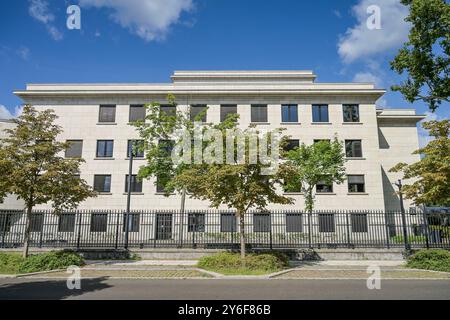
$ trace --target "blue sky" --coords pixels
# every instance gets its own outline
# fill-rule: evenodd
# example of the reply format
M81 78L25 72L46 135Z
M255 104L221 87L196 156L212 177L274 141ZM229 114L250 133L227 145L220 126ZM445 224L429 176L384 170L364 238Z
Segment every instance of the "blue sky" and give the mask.
M287 0L73 0L16 0L0 2L0 116L14 116L21 102L11 91L24 88L26 83L91 82L168 82L172 70L273 69L310 69L317 73L319 82L346 82L350 81L375 82L378 87L387 89L401 79L389 69L389 62L406 38L410 27L402 20L408 11L396 0L321 0L309 1ZM382 107L415 108L418 113L426 113L427 107L422 103L408 104L399 93L388 92L378 103ZM81 30L70 30L66 28L67 7L73 4L81 6ZM370 30L366 27L367 9L372 3L380 7L381 30ZM448 104L442 106L437 113L428 118L449 118Z

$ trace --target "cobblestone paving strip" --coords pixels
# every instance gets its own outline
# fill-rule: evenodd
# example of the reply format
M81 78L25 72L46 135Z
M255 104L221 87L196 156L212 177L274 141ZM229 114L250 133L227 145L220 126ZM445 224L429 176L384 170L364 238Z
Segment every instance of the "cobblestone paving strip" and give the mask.
M304 270L306 269L300 270L296 269L296 270L289 271L273 277L275 279L367 279L371 274L363 270ZM450 273L433 272L418 270L381 270L381 278L384 279L450 279Z

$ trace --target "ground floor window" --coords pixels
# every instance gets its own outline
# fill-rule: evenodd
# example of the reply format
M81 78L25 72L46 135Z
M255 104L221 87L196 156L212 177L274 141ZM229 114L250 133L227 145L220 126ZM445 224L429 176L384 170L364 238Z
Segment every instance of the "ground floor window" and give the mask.
M236 232L237 228L236 218L235 214L231 213L227 214L221 214L221 232Z
M107 230L107 221L108 215L105 213L93 213L91 216L91 220L90 231L93 232L106 232Z
M140 215L131 213L132 214L124 214L123 219L123 232L126 232L126 227L128 222L128 231L131 232L139 232L140 220ZM127 218L128 216L128 220Z
M33 232L42 232L43 228L44 219L44 215L41 213L35 213L31 215L30 224L30 231Z
M367 215L365 214L351 214L351 224L352 232L363 233L364 233L368 232L368 228Z
M270 214L254 214L253 217L253 226L254 232L270 232L271 227L271 223Z
M197 213L189 213L188 218L188 232L205 232L205 214Z
M290 213L286 214L286 232L303 232L303 225L302 216L301 214L293 213Z
M58 227L58 232L74 232L75 224L75 214L63 214L59 216Z
M334 214L319 214L318 217L319 228L319 232L335 232L335 218Z

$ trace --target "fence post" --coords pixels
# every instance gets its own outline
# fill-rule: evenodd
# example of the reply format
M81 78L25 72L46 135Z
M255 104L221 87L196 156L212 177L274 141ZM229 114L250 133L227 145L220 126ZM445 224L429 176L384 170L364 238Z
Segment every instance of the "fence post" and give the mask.
M388 222L388 214L389 213L385 212L384 217L385 220L384 220L386 235L386 243L387 249L390 249L390 234Z
M347 211L346 212L346 224L347 240L348 248L352 247L351 246L350 231L349 215Z
M404 241L405 250L408 251L410 250L410 245L408 239L407 229L406 222L406 215L404 210L403 209L401 213L402 221L402 225Z
M46 212L42 212L41 215L42 213L42 226L40 231L39 244L39 248L42 248L43 238L43 233L45 222Z
M197 223L195 222L197 222L195 217L193 218L193 222L192 239L192 248L195 249L196 249L196 244L195 239Z
M79 217L78 222L78 228L77 245L77 249L80 249L81 234L82 218L82 213L80 212L78 212Z
M119 230L120 214L119 212L116 212L117 216L116 223L116 236L115 245L115 249L118 249L118 242Z
M308 217L308 244L310 249L312 249L312 232L311 234L312 229L312 225L311 220L312 216L312 212L309 212L307 213Z
M423 214L424 223L425 227L425 231L426 247L428 249L430 248L429 243L429 235L428 222L426 214L426 210L425 206L424 206L422 214Z
M272 227L272 217L271 215L269 216L270 218L269 226L270 230L270 235L269 233L270 241L270 250L273 250L273 242Z

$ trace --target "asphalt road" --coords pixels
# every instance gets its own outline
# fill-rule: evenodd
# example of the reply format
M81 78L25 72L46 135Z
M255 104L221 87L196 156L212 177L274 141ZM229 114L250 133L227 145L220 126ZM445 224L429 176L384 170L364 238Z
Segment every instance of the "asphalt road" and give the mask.
M339 299L441 299L450 300L450 280L382 280L380 290L371 290L367 289L365 280L234 280L148 280L141 279L131 280L96 278L94 279L83 279L81 283L81 290L68 290L64 280L38 279L0 279L0 299L84 299L88 300L103 299L129 299L168 300L220 300L234 300L249 299L262 300Z

